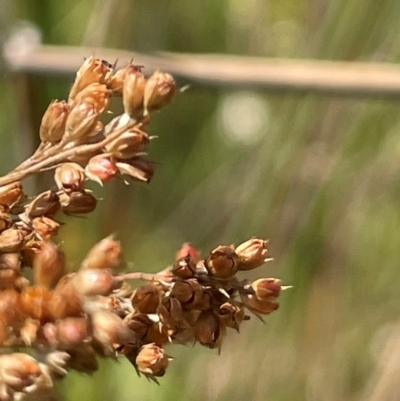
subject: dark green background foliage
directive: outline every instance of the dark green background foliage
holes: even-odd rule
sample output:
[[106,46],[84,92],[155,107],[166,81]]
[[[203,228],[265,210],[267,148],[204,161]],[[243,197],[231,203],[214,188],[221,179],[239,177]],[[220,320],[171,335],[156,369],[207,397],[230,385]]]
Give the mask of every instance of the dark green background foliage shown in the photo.
[[[230,88],[195,85],[153,118],[150,134],[159,136],[150,149],[151,158],[160,164],[150,186],[113,183],[94,190],[104,200],[88,219],[68,219],[60,237],[73,269],[94,242],[113,232],[118,232],[132,269],[155,272],[172,262],[181,242],[190,241],[206,252],[219,243],[238,243],[252,236],[269,238],[273,262],[253,273],[252,277],[277,276],[295,288],[283,294],[280,310],[269,317],[265,326],[256,319],[243,323],[240,335],[230,332],[220,352],[199,348],[172,346],[168,351],[175,358],[159,387],[139,378],[127,361],[101,363],[101,369],[91,378],[72,373],[59,386],[66,400],[254,400],[258,401],[335,400],[381,399],[395,399],[398,379],[389,393],[378,393],[387,382],[386,359],[400,351],[400,345],[392,347],[400,313],[400,159],[400,117],[398,101],[377,96],[353,98],[256,90],[237,91]],[[0,20],[3,38],[21,19],[38,25],[45,44],[103,46],[142,52],[168,51],[223,53],[277,57],[397,62],[400,55],[400,2],[392,0],[254,0],[94,1],[3,0]],[[0,82],[0,165],[2,173],[22,159],[25,139],[23,107],[18,103],[19,80],[3,70]],[[52,98],[66,98],[72,77],[38,77],[32,80],[39,118]]]

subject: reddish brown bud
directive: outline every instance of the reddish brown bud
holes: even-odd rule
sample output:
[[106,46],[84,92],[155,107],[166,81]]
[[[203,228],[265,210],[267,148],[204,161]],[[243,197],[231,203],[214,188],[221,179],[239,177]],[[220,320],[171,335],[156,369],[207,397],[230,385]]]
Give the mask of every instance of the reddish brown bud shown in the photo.
[[135,65],[129,65],[126,70],[124,83],[123,88],[123,103],[125,111],[129,116],[135,119],[141,115],[143,111],[143,102],[146,83],[146,80],[143,74]]
[[78,317],[83,314],[82,297],[78,290],[76,289],[72,279],[71,278],[74,274],[63,277],[58,283],[54,291],[53,292],[52,301],[49,307],[50,312],[54,320],[61,319],[68,317]]
[[211,252],[205,261],[205,266],[210,275],[219,278],[224,279],[228,279],[233,277],[237,271],[238,257],[234,250],[230,247],[226,246],[219,246]]
[[196,270],[196,265],[194,261],[192,259],[189,253],[187,255],[175,261],[173,265],[172,271],[174,276],[183,279],[187,279],[192,278],[195,276]]
[[196,264],[200,261],[200,251],[189,243],[184,243],[181,248],[177,253],[176,256],[176,260],[188,256],[186,255],[190,255],[192,261]]
[[113,236],[108,236],[96,244],[88,253],[86,257],[83,261],[81,265],[81,269],[114,269],[120,266],[122,262],[122,250],[120,242],[114,239]]
[[260,239],[254,238],[247,241],[236,247],[235,251],[239,257],[238,270],[250,270],[258,267],[266,261],[268,256],[267,241]]
[[50,288],[54,287],[62,276],[65,274],[65,255],[53,242],[42,242],[40,250],[35,256],[33,265],[34,271],[34,283]]
[[64,163],[60,166],[56,168],[54,178],[57,186],[59,190],[63,190],[64,192],[69,193],[76,191],[80,191],[83,189],[85,180],[86,178],[84,170],[81,166],[76,163]]
[[160,303],[161,299],[161,294],[159,289],[155,285],[149,284],[137,288],[132,295],[131,300],[132,300],[132,304],[136,309],[142,313],[149,314],[155,313]]
[[17,252],[23,247],[26,233],[20,229],[10,228],[0,233],[0,252],[6,252],[4,253],[13,252]]
[[41,239],[47,241],[51,239],[57,235],[60,227],[60,223],[56,222],[56,221],[45,216],[41,216],[33,219],[32,222],[32,227]]
[[175,81],[171,75],[160,71],[156,71],[149,79],[146,84],[144,95],[144,106],[146,111],[149,112],[157,110],[165,105],[170,102],[175,93],[176,87]]
[[104,295],[108,295],[115,289],[118,284],[114,277],[110,271],[105,269],[84,269],[75,274],[73,278],[73,282],[78,292],[84,296]]
[[18,181],[2,186],[0,186],[0,205],[8,206],[12,207],[14,205],[24,196],[21,183]]
[[60,203],[58,195],[54,191],[48,190],[38,195],[26,208],[25,213],[28,217],[32,219],[36,217],[47,216],[51,217],[57,213],[60,208]]
[[151,344],[145,344],[140,350],[136,358],[136,364],[138,371],[146,375],[151,377],[153,376],[160,377],[164,375],[169,363],[169,359],[162,348],[153,343]]
[[106,145],[106,151],[111,154],[115,157],[119,159],[130,159],[138,153],[144,151],[149,142],[149,137],[147,133],[141,130],[136,128],[132,128],[124,132],[120,135],[114,140]]
[[34,319],[39,320],[42,322],[47,322],[52,320],[51,313],[49,307],[52,302],[52,294],[48,288],[41,286],[31,286],[26,288],[25,288],[21,294],[21,300],[22,308],[28,316]]
[[70,91],[69,99],[72,100],[84,89],[93,83],[108,84],[110,81],[113,73],[113,69],[111,65],[107,62],[103,60],[97,59],[91,57],[86,59],[80,68],[77,72],[75,81]]
[[86,214],[92,212],[95,208],[97,204],[97,199],[92,195],[91,191],[87,190],[76,192],[72,192],[68,198],[67,204],[64,207],[64,203],[62,209],[64,213],[73,215]]
[[113,178],[118,174],[118,170],[114,163],[108,158],[102,155],[98,155],[91,158],[88,163],[85,169],[86,176],[90,179],[97,182],[101,184],[104,182],[108,181]]
[[64,135],[66,123],[67,118],[70,111],[70,106],[64,101],[53,101],[48,107],[46,111],[43,116],[40,127],[40,138],[42,142],[49,142],[53,144],[61,140],[62,136]]
[[204,311],[200,313],[200,314],[194,326],[195,336],[196,340],[201,344],[210,348],[216,348],[220,347],[225,333],[224,327],[221,323],[217,315],[212,311]]

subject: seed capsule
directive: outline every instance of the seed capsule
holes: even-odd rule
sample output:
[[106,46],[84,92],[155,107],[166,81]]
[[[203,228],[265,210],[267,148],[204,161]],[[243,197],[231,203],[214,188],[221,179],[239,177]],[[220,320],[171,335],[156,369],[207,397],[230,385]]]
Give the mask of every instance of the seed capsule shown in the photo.
[[146,84],[144,95],[144,107],[147,112],[150,112],[159,109],[170,102],[175,93],[176,87],[175,81],[171,75],[160,71],[156,71],[149,79]]
[[238,268],[240,270],[250,270],[258,267],[263,264],[267,260],[268,252],[267,245],[267,241],[260,239],[254,238],[247,241],[236,247],[235,251],[239,257]]
[[68,202],[62,209],[64,213],[73,215],[86,214],[92,212],[95,208],[97,204],[97,199],[93,196],[89,190],[84,190],[82,191],[72,192],[69,197]]
[[22,199],[24,195],[22,187],[20,181],[18,181],[2,186],[0,186],[0,205],[12,207]]
[[167,368],[169,364],[169,359],[162,348],[154,344],[145,344],[140,350],[136,358],[136,365],[139,371],[140,372],[146,375],[160,377],[164,375]]
[[211,252],[205,261],[205,266],[210,275],[219,278],[224,279],[228,279],[233,277],[237,271],[238,257],[234,250],[230,247],[226,246],[219,246]]
[[201,344],[210,348],[217,348],[221,346],[224,334],[225,334],[224,326],[220,322],[220,321],[216,315],[213,311],[203,311],[198,318],[194,326],[195,336],[196,340]]
[[51,217],[55,215],[59,210],[61,206],[58,195],[54,191],[48,190],[38,195],[26,208],[25,213],[28,217],[28,218],[32,219],[36,217],[45,216]]
[[85,169],[85,173],[88,178],[99,183],[101,186],[103,182],[109,181],[118,174],[118,170],[114,162],[109,158],[105,157],[102,155],[96,155],[90,159]]
[[53,144],[59,142],[64,134],[65,131],[66,121],[70,111],[70,106],[64,101],[53,101],[48,107],[46,111],[43,116],[40,127],[40,138],[42,142],[48,142]]
[[140,117],[143,112],[143,105],[144,93],[146,84],[146,80],[143,74],[140,69],[134,65],[129,65],[125,73],[125,76],[123,88],[123,103],[125,111],[130,117],[134,119]]

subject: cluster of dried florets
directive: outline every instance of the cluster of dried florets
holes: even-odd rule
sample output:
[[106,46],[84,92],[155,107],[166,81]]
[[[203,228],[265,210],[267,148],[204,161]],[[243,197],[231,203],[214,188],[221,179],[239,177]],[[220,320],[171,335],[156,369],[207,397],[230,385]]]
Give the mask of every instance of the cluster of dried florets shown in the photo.
[[[145,157],[145,151],[150,139],[144,128],[150,123],[149,114],[169,102],[175,92],[175,83],[170,75],[158,71],[146,80],[139,67],[131,64],[116,72],[107,62],[92,58],[86,60],[78,72],[68,100],[52,102],[44,115],[40,129],[41,144],[34,155],[0,180],[0,401],[20,399],[27,394],[43,394],[53,387],[53,379],[62,377],[71,369],[87,373],[94,372],[98,366],[97,358],[124,355],[135,367],[138,372],[153,380],[164,374],[170,359],[162,347],[171,343],[191,344],[197,342],[210,348],[220,348],[227,328],[238,330],[247,310],[259,317],[270,313],[278,307],[277,298],[283,288],[278,279],[260,279],[253,282],[237,279],[236,273],[256,268],[268,260],[267,241],[252,239],[238,246],[219,246],[201,260],[199,251],[186,243],[179,252],[173,265],[157,274],[135,273],[117,274],[123,264],[120,243],[110,236],[97,243],[88,253],[76,272],[67,272],[65,254],[53,241],[61,225],[54,218],[59,211],[73,215],[87,214],[94,210],[97,200],[85,186],[87,179],[102,183],[118,176],[125,176],[148,183],[154,171],[154,164]],[[25,176],[54,168],[55,187],[32,198],[25,196],[20,182]],[[105,125],[98,119],[107,109],[111,95],[122,96],[125,113]],[[128,281],[135,279],[144,280],[148,283],[133,289]]]

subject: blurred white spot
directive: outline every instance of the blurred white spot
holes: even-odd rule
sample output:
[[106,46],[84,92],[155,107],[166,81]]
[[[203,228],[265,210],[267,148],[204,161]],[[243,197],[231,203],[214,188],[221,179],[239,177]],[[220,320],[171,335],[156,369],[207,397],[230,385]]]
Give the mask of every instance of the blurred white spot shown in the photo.
[[25,21],[21,21],[13,27],[9,35],[9,36],[5,42],[3,50],[5,59],[9,61],[12,60],[14,64],[28,56],[32,52],[40,45],[41,41],[41,33],[39,29],[34,25],[30,23]]
[[251,145],[258,143],[265,136],[270,119],[270,108],[266,100],[256,93],[249,91],[241,91],[228,94],[222,98],[218,111],[218,119],[219,131],[225,140],[234,144]]

